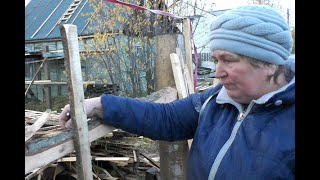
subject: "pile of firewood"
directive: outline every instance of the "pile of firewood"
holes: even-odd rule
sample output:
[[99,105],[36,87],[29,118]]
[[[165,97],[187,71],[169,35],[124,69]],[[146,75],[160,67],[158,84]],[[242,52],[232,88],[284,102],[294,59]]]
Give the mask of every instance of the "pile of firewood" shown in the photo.
[[[113,132],[96,140],[92,141],[90,146],[92,159],[92,172],[94,179],[157,179],[159,176],[160,169],[158,149],[158,143],[147,138],[138,136],[115,128]],[[40,141],[49,142],[49,138],[61,136],[66,132],[62,129],[58,123],[58,113],[49,111],[41,112],[26,110],[25,112],[26,136],[26,156],[32,153],[31,143],[40,145]],[[26,179],[70,179],[70,177],[77,179],[77,165],[75,152],[72,152],[67,155],[31,172],[26,174]]]

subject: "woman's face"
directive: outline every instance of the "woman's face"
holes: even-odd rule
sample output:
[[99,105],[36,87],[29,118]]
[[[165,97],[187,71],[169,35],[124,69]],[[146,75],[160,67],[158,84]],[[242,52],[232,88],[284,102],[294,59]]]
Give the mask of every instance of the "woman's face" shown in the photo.
[[229,96],[238,103],[247,104],[251,102],[251,100],[260,98],[263,95],[267,93],[270,85],[267,80],[267,76],[273,73],[272,69],[267,67],[255,68],[250,64],[248,60],[236,54],[227,51],[219,50],[215,50],[212,54],[212,58],[216,65],[216,76],[220,81],[225,88]]

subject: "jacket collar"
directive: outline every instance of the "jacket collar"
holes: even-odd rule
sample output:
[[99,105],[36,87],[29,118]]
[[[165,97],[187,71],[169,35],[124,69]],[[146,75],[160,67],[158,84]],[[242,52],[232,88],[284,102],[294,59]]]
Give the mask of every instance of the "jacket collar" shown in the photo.
[[[277,105],[280,102],[281,105],[284,100],[287,103],[291,103],[295,100],[294,95],[295,81],[295,77],[293,77],[289,83],[279,89],[275,91],[270,92],[264,95],[258,99],[257,100],[253,100],[254,103],[259,104],[268,104],[273,103]],[[233,99],[228,96],[226,90],[224,86],[223,85],[216,99],[216,102],[220,104],[229,103],[233,105],[241,112],[242,112],[244,108],[243,107],[240,103],[235,102]],[[286,62],[284,66],[288,69],[294,73],[295,73],[295,57],[296,56],[292,55],[286,60]]]
[[[257,100],[253,100],[254,103],[259,104],[264,104],[270,100],[276,98],[274,97],[278,97],[279,99],[278,95],[282,94],[292,87],[294,88],[295,81],[295,77],[293,77],[293,79],[287,84],[279,89],[275,91],[270,92],[264,95],[258,99]],[[233,105],[240,111],[238,112],[242,112],[244,108],[243,105],[235,101],[230,97],[228,95],[224,86],[223,85],[220,91],[217,96],[216,101],[217,103],[222,104],[228,103]],[[274,98],[272,98],[273,96]],[[282,101],[281,102],[282,104]]]

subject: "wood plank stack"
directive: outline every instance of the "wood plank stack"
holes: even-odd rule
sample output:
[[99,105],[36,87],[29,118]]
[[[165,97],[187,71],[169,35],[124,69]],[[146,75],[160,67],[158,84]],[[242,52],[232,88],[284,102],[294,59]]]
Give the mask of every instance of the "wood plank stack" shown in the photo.
[[[140,175],[145,173],[148,169],[153,168],[159,171],[159,157],[157,144],[152,140],[134,135],[106,125],[99,119],[88,119],[89,137],[91,144],[91,151],[93,170],[93,175],[95,179],[120,179],[133,177],[133,179]],[[75,169],[76,155],[74,149],[71,130],[66,130],[61,128],[58,121],[59,113],[49,111],[41,112],[30,110],[25,110],[25,120],[26,128],[34,125],[37,121],[45,116],[45,120],[42,121],[42,127],[36,129],[31,137],[25,142],[25,171],[26,179],[31,179],[36,176],[44,178],[53,179],[57,176],[71,176],[76,178],[77,174]],[[170,102],[177,99],[177,91],[173,88],[169,87],[153,93],[145,98],[137,98],[144,101],[157,102]],[[147,145],[154,147],[149,150]]]

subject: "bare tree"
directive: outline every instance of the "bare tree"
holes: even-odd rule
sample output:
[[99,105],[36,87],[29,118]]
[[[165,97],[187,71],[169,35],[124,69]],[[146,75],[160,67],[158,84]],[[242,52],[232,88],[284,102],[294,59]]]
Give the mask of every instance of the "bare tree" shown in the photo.
[[268,5],[270,6],[281,10],[282,6],[281,8],[280,1],[278,0],[247,0],[247,3],[250,4],[257,4],[264,5]]
[[[93,73],[90,80],[98,80],[105,83],[120,84],[121,94],[124,95],[134,97],[146,95],[154,91],[154,75],[155,53],[155,36],[160,34],[175,33],[181,33],[177,25],[179,22],[172,18],[160,15],[153,14],[148,11],[135,10],[121,5],[117,5],[104,1],[89,0],[90,6],[94,8],[94,12],[86,15],[90,17],[89,22],[94,25],[91,29],[99,32],[94,35],[92,40],[88,41],[85,46],[87,50],[82,56],[100,75]],[[151,9],[157,9],[173,13],[182,16],[194,17],[196,15],[200,16],[205,13],[203,8],[206,6],[206,1],[190,1],[192,0],[177,1],[168,5],[165,0],[140,0],[130,2]],[[198,19],[194,19],[193,23],[197,24]],[[194,29],[197,27],[195,24]]]

